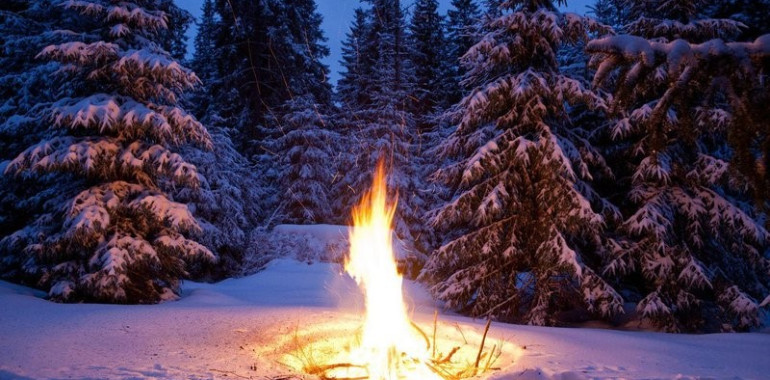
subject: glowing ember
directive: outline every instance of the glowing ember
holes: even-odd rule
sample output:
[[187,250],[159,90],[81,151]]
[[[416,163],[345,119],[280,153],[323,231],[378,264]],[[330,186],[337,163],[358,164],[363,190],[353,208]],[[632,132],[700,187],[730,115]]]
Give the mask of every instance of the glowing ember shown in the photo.
[[402,293],[402,278],[398,273],[392,247],[391,225],[396,207],[396,200],[389,204],[387,198],[386,177],[383,163],[381,159],[375,172],[372,189],[365,194],[357,207],[353,211],[354,228],[350,232],[350,253],[345,263],[345,269],[358,283],[365,295],[366,318],[363,328],[361,346],[351,354],[351,363],[366,366],[369,379],[441,379],[424,364],[429,360],[428,346],[412,325],[407,315]]

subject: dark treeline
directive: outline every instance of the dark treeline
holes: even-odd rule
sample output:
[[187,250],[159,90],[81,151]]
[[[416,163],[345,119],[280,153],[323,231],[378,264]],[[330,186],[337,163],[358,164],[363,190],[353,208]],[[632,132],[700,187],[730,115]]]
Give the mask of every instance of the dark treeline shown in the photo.
[[204,0],[192,60],[185,61],[184,34],[193,17],[169,0],[114,1],[110,0],[10,0],[0,4],[0,256],[2,277],[45,289],[53,300],[146,303],[175,298],[182,278],[214,280],[246,273],[268,260],[254,239],[277,224],[345,224],[379,159],[388,162],[390,187],[399,193],[394,232],[408,246],[404,271],[429,285],[434,296],[464,314],[520,323],[554,326],[601,318],[615,324],[635,319],[667,331],[745,331],[759,326],[770,299],[770,235],[767,228],[770,151],[770,82],[770,25],[768,0],[715,1],[705,0],[598,0],[588,16],[559,12],[554,1],[493,1],[453,0],[447,15],[438,14],[438,0],[416,0],[412,5],[393,0],[363,0],[343,43],[342,76],[334,91],[322,60],[329,53],[314,0]]

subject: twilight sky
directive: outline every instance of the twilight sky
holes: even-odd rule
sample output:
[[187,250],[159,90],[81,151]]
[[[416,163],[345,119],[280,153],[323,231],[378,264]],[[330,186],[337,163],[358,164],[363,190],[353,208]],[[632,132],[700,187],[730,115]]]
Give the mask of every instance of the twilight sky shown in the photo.
[[[330,55],[322,61],[331,69],[330,77],[331,81],[334,85],[339,80],[341,45],[351,24],[355,8],[361,5],[360,0],[316,0],[318,11],[324,16],[323,25],[324,33],[328,40],[327,45],[330,49]],[[174,0],[179,6],[191,12],[196,18],[200,17],[202,0]],[[578,13],[585,13],[587,5],[593,4],[595,0],[568,0],[568,4],[565,10]],[[188,55],[192,55],[194,37],[196,32],[196,26],[192,25],[188,33],[189,38],[188,45]],[[452,0],[439,0],[440,6],[440,13],[445,14]],[[402,0],[402,4],[410,4],[411,0]]]

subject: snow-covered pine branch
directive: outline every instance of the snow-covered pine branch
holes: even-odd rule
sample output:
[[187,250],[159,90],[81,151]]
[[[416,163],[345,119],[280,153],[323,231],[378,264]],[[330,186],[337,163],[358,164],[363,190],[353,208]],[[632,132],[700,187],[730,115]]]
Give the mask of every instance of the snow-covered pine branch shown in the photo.
[[177,102],[177,95],[196,86],[200,81],[194,73],[182,66],[157,46],[146,46],[140,49],[126,49],[117,43],[99,41],[91,43],[73,42],[48,46],[37,57],[63,63],[69,72],[82,74],[87,81],[102,82],[107,89],[128,97],[172,104]]
[[196,168],[185,161],[181,156],[158,144],[150,145],[141,141],[134,141],[126,145],[121,139],[104,137],[100,138],[92,137],[79,138],[67,136],[53,138],[30,147],[9,164],[5,174],[19,174],[25,171],[47,172],[52,171],[65,171],[91,178],[113,179],[118,178],[129,178],[137,182],[150,186],[158,182],[159,177],[165,177],[172,180],[177,184],[198,187],[199,179]]
[[[205,128],[191,115],[184,110],[176,106],[161,105],[153,103],[136,102],[132,97],[116,96],[100,93],[86,97],[73,99],[67,98],[54,102],[50,109],[51,118],[55,127],[71,130],[76,133],[80,130],[90,130],[123,139],[132,139],[148,135],[152,140],[162,144],[171,145],[180,145],[189,141],[210,149],[210,138]],[[121,128],[128,124],[133,128]]]

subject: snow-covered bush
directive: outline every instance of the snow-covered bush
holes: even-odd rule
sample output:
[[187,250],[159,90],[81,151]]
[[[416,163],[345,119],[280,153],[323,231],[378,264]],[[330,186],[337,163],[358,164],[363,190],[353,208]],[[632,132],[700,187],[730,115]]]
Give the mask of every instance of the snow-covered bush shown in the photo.
[[51,299],[66,301],[90,300],[112,302],[153,302],[174,297],[180,278],[185,275],[185,263],[194,259],[214,260],[213,253],[189,237],[202,230],[187,206],[173,201],[163,189],[178,186],[197,187],[201,181],[197,169],[170,148],[190,141],[206,148],[211,146],[210,138],[204,127],[193,117],[176,105],[178,96],[198,82],[197,77],[174,60],[155,42],[168,25],[167,13],[157,8],[156,2],[87,1],[69,0],[63,6],[84,16],[84,27],[95,26],[78,35],[78,41],[46,46],[38,57],[57,64],[73,93],[47,106],[48,138],[28,148],[6,166],[5,174],[44,178],[53,172],[68,173],[77,179],[75,192],[60,192],[56,213],[42,215],[0,243],[21,248],[29,257],[25,269],[40,276],[40,285],[48,289]]
[[438,170],[435,175],[454,190],[454,198],[432,214],[432,224],[446,234],[445,244],[432,254],[421,277],[434,283],[432,290],[436,297],[468,314],[541,325],[557,323],[556,312],[574,307],[575,300],[582,300],[584,307],[600,316],[610,316],[621,311],[622,299],[591,267],[605,253],[603,233],[605,218],[615,216],[615,209],[593,191],[590,185],[594,168],[605,168],[601,154],[571,128],[564,104],[587,104],[600,109],[604,106],[603,99],[586,89],[581,82],[559,73],[556,53],[558,45],[587,39],[588,30],[605,31],[603,26],[577,15],[556,13],[550,1],[505,1],[501,6],[499,16],[490,18],[483,27],[484,37],[462,57],[468,71],[465,82],[475,89],[458,104],[456,131],[438,147],[442,156],[453,159],[452,163]]

